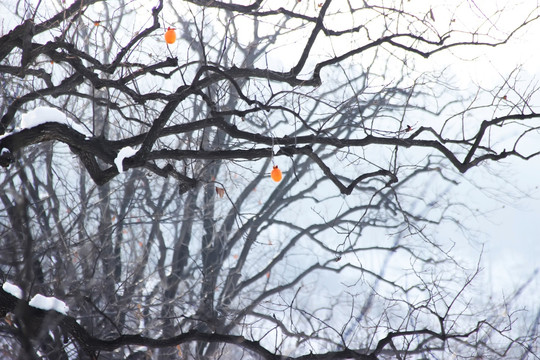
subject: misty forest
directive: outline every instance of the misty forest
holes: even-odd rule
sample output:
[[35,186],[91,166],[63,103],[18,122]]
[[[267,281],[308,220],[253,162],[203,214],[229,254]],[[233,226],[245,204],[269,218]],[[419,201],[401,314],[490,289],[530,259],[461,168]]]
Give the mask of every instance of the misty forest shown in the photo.
[[[511,162],[532,163],[540,153],[539,80],[519,67],[520,56],[508,47],[540,21],[540,6],[536,1],[296,0],[5,0],[0,5],[0,359],[268,359],[398,359],[540,359],[540,303],[528,290],[539,280],[533,267],[502,294],[487,290],[496,279],[485,277],[482,244],[473,220],[486,215],[474,196],[489,192],[492,198],[512,200],[516,192],[504,167]],[[483,53],[504,50],[516,61],[514,67],[478,82],[458,69],[474,69]],[[475,249],[463,257],[463,245]]]

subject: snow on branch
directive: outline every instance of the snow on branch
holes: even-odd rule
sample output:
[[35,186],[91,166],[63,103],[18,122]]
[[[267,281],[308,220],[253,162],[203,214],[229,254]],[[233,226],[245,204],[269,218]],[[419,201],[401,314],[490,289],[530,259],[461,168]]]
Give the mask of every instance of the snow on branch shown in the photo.
[[66,316],[70,308],[63,301],[58,299],[54,297],[47,297],[41,294],[37,294],[29,301],[29,306],[31,306],[43,310],[48,311],[52,310],[60,313]]
[[91,133],[83,126],[74,122],[72,119],[68,118],[66,114],[59,110],[54,108],[44,106],[40,106],[33,109],[26,113],[21,115],[20,129],[25,129],[32,128],[45,123],[54,122],[64,124],[85,135],[91,136]]
[[124,171],[123,164],[123,160],[130,157],[134,156],[137,152],[138,151],[129,146],[123,148],[119,151],[117,156],[114,161],[119,173],[123,173]]
[[6,282],[2,285],[2,289],[6,292],[15,297],[18,299],[22,299],[23,297],[23,291],[17,286],[11,283],[7,282]]

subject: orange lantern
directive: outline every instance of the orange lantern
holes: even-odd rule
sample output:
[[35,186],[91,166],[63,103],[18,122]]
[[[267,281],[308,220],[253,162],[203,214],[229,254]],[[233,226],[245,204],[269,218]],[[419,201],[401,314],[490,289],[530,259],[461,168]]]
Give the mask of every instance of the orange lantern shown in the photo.
[[275,165],[274,167],[273,165],[273,170],[271,172],[271,177],[273,181],[278,182],[282,180],[282,173],[280,169],[279,169],[277,165]]
[[173,44],[176,40],[176,33],[174,28],[168,27],[168,28],[164,35],[165,40],[167,43],[168,44]]

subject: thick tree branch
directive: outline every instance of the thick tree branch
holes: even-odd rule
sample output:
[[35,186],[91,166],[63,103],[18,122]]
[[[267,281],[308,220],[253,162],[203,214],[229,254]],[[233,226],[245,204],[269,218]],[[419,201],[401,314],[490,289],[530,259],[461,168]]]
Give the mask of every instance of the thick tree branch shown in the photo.
[[[217,160],[251,160],[272,157],[274,149],[269,147],[231,150],[181,150],[165,149],[150,151],[152,145],[158,137],[189,132],[210,127],[218,127],[234,138],[247,140],[256,145],[283,145],[276,155],[308,155],[321,169],[325,174],[340,190],[344,194],[350,194],[359,182],[375,176],[390,176],[390,183],[394,183],[398,180],[393,174],[383,169],[370,173],[361,174],[346,186],[339,180],[334,173],[313,151],[311,144],[327,145],[335,148],[352,147],[365,147],[371,145],[388,145],[409,148],[415,147],[436,149],[448,159],[457,170],[464,172],[486,160],[497,160],[512,156],[527,158],[531,156],[523,155],[514,150],[505,150],[499,153],[490,153],[472,157],[480,147],[485,132],[492,126],[499,126],[510,120],[523,120],[539,118],[539,113],[509,115],[482,122],[472,144],[467,140],[448,140],[443,138],[432,129],[427,127],[420,128],[408,137],[385,137],[369,135],[356,139],[314,135],[276,138],[241,130],[220,118],[211,118],[190,123],[160,129],[160,125],[165,124],[179,102],[180,98],[166,106],[148,133],[118,141],[109,141],[98,138],[89,138],[66,125],[52,122],[8,134],[0,139],[0,149],[8,149],[0,158],[5,166],[9,165],[14,153],[30,145],[48,141],[60,141],[70,146],[80,156],[92,177],[99,184],[106,183],[118,173],[114,167],[102,172],[93,158],[97,157],[109,164],[113,165],[117,153],[122,147],[142,145],[136,156],[125,160],[126,169],[150,165],[149,161],[161,159],[166,160],[198,159]],[[459,160],[456,154],[443,144],[447,142],[468,146],[469,150],[463,161]],[[437,140],[417,139],[425,132],[435,135]],[[170,173],[170,169],[160,174]],[[154,168],[158,174],[159,169]]]

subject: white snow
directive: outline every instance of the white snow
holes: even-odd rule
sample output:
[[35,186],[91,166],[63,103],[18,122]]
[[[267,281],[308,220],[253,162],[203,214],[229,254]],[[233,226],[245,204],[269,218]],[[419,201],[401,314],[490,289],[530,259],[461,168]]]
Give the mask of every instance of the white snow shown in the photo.
[[72,119],[68,118],[66,114],[59,110],[54,108],[43,106],[39,106],[22,115],[21,117],[20,128],[22,129],[26,129],[34,127],[40,125],[44,123],[53,122],[64,124],[83,134],[87,135],[91,135],[89,131],[83,126],[74,122]]
[[23,291],[17,286],[8,282],[5,282],[2,287],[4,291],[19,299],[22,299],[23,295]]
[[121,149],[118,154],[114,161],[115,165],[116,165],[119,172],[119,173],[123,173],[123,162],[124,158],[127,158],[132,156],[136,154],[138,150],[135,150],[129,146],[128,146]]
[[58,312],[66,316],[69,308],[64,302],[54,297],[47,297],[40,294],[37,294],[30,300],[29,305],[36,308],[48,311],[49,310],[53,310]]
[[13,132],[6,132],[2,135],[0,135],[0,140],[2,140],[4,138],[13,134]]
[[273,147],[273,151],[274,155],[277,155],[278,151],[279,153],[280,147],[280,146],[276,144],[274,144]]

